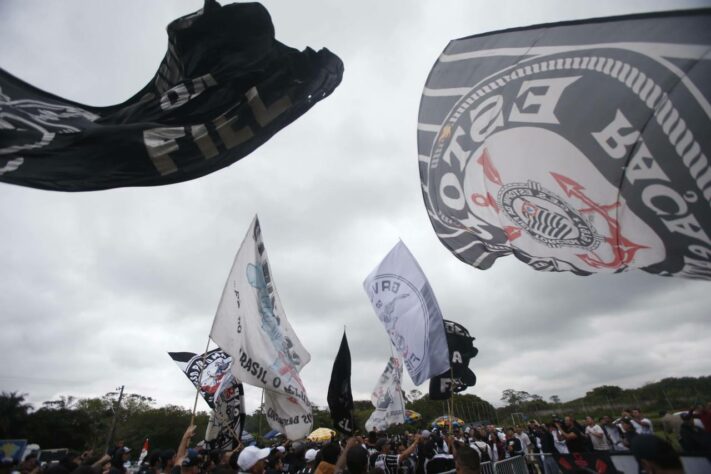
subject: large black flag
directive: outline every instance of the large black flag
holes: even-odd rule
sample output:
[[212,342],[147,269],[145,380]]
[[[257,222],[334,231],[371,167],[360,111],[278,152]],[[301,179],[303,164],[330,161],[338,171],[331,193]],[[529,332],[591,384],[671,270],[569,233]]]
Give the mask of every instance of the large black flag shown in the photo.
[[354,406],[351,385],[351,357],[345,331],[332,369],[331,378],[328,391],[327,399],[330,412],[335,428],[340,431],[349,435],[353,433],[354,427],[353,410]]
[[459,324],[448,320],[444,320],[450,357],[451,370],[430,379],[429,397],[433,400],[450,399],[452,391],[456,393],[463,391],[468,387],[476,384],[476,377],[469,367],[470,360],[478,355],[478,350],[473,344],[474,339],[466,328]]
[[168,27],[168,50],[154,78],[140,91],[124,103],[107,107],[94,107],[73,102],[40,90],[0,69],[0,181],[35,188],[66,191],[87,191],[129,186],[151,186],[175,183],[200,177],[229,165],[250,153],[333,91],[342,78],[343,66],[339,58],[325,48],[317,52],[309,48],[301,52],[275,41],[273,24],[267,10],[258,3],[220,5],[214,0],[206,0],[204,9],[171,22]]
[[418,128],[419,167],[425,203],[435,232],[443,244],[459,259],[480,269],[488,269],[498,257],[512,254],[538,271],[569,271],[583,276],[595,272],[619,272],[635,268],[662,275],[711,279],[711,114],[711,9],[596,19],[537,26],[483,34],[451,41],[432,68],[421,98]]

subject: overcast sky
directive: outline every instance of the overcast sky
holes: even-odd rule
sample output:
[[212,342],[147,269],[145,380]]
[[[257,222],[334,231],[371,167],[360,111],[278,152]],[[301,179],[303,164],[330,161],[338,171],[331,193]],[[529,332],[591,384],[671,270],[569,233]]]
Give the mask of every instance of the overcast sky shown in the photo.
[[[167,186],[71,194],[0,185],[0,320],[2,327],[0,390],[28,393],[35,404],[63,395],[100,396],[123,384],[128,392],[153,396],[161,404],[192,405],[194,390],[167,355],[168,351],[202,352],[231,262],[253,216],[258,213],[275,280],[287,317],[313,358],[301,373],[312,402],[325,407],[330,371],[345,325],[352,353],[354,397],[367,399],[390,354],[389,342],[362,288],[362,281],[401,237],[427,274],[446,318],[462,323],[476,336],[480,354],[471,364],[479,383],[468,391],[495,403],[507,387],[570,400],[603,383],[631,387],[672,375],[708,375],[711,356],[710,283],[659,277],[640,272],[586,277],[537,272],[511,257],[501,259],[487,272],[471,268],[453,257],[436,238],[424,208],[417,165],[416,130],[420,95],[430,68],[450,39],[494,30],[546,22],[709,5],[709,1],[555,1],[342,2],[324,1],[267,1],[279,41],[299,49],[328,47],[346,64],[343,81],[334,93],[245,159],[225,169],[191,182]],[[2,0],[0,4],[0,67],[45,90],[82,103],[101,106],[122,102],[142,87],[154,74],[167,46],[165,27],[173,19],[202,7],[199,0],[169,2],[65,0],[61,2]],[[249,412],[259,405],[259,391],[246,392]],[[405,390],[414,388],[406,375]]]

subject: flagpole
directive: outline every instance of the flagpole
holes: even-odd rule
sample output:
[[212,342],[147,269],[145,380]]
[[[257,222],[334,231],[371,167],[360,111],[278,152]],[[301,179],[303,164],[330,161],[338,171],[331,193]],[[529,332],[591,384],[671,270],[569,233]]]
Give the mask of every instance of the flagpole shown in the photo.
[[191,419],[190,426],[194,425],[196,410],[197,403],[200,392],[201,387],[200,387],[202,375],[203,370],[205,366],[205,362],[211,339],[208,335],[207,344],[205,350],[203,354],[201,367],[199,373],[197,381],[197,388],[195,396]]
[[258,432],[260,439],[262,435],[262,428],[261,430],[262,425],[261,421],[262,419],[262,415],[264,415],[263,411],[264,405],[264,397],[265,389],[263,389],[261,396],[260,411]]
[[452,418],[453,404],[453,399],[454,395],[453,384],[454,379],[453,374],[453,369],[450,361],[450,398],[447,405],[448,405],[449,433],[451,436],[452,432],[452,426],[453,422]]

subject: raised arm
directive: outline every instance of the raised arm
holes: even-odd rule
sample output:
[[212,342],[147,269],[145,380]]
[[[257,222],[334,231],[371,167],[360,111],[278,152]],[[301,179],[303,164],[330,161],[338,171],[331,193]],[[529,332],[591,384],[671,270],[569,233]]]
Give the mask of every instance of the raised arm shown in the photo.
[[404,459],[408,457],[413,453],[416,448],[418,444],[420,439],[420,435],[416,434],[414,438],[414,440],[412,444],[402,452],[398,458],[398,463],[402,459]]
[[352,447],[362,443],[362,439],[358,436],[353,436],[355,437],[351,437],[347,440],[345,448],[341,451],[334,470],[335,473],[343,472],[346,466],[347,454]]
[[177,451],[176,456],[176,462],[179,466],[182,461],[182,459],[186,456],[188,447],[191,439],[194,434],[197,427],[196,425],[190,425],[186,430],[182,438]]

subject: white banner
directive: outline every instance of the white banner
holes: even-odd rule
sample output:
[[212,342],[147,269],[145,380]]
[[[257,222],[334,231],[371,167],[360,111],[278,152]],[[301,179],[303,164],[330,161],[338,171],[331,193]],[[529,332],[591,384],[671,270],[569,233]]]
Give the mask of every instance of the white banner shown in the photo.
[[400,241],[364,281],[364,288],[378,317],[381,321],[415,385],[419,385],[432,377],[437,376],[450,369],[448,348],[442,315],[432,290],[422,270],[404,243]]
[[376,409],[365,423],[366,431],[382,431],[393,425],[404,423],[405,419],[404,409],[401,388],[402,366],[398,358],[391,357],[371,396],[371,401]]
[[265,389],[265,409],[271,428],[280,431],[293,440],[304,438],[311,430],[311,406],[298,372],[310,361],[310,355],[301,343],[287,320],[276,289],[263,242],[258,219],[255,217],[236,256],[224,289],[215,317],[210,336],[223,350],[236,358],[232,370],[235,376],[244,383]]

